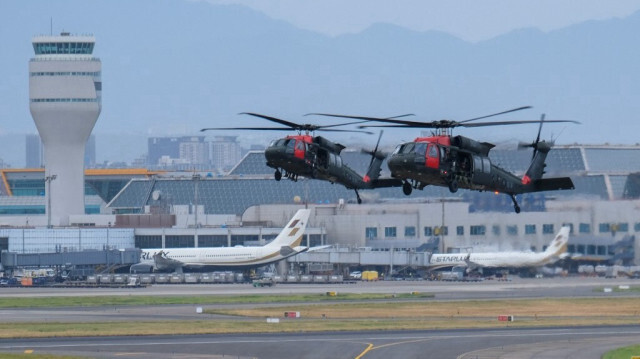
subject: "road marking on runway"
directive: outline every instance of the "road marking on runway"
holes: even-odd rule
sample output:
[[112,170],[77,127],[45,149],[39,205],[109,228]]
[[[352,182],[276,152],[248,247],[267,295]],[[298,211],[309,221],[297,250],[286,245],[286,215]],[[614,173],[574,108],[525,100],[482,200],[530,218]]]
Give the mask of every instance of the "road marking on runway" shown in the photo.
[[357,356],[356,355],[355,359],[360,359],[368,352],[373,348],[374,344],[370,343],[368,343],[368,347],[362,352]]

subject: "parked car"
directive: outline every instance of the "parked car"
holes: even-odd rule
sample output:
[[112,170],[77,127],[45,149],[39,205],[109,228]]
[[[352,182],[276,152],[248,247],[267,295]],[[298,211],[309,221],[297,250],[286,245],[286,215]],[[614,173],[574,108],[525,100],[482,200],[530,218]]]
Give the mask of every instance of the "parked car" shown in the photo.
[[16,278],[0,278],[0,286],[13,286],[18,284],[18,282]]
[[361,279],[362,277],[362,272],[360,271],[354,271],[350,273],[349,276],[350,279]]

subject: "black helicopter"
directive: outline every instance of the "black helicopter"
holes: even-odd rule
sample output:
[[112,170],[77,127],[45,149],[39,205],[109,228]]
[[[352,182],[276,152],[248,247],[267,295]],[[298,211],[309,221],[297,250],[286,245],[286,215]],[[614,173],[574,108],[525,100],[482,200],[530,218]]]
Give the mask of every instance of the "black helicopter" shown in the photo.
[[[387,161],[393,178],[403,180],[403,193],[410,196],[413,188],[422,189],[428,185],[447,186],[452,194],[460,188],[508,194],[512,199],[516,213],[520,213],[520,208],[514,195],[525,193],[545,191],[574,189],[574,185],[570,177],[543,178],[546,157],[553,144],[540,140],[540,133],[545,119],[543,114],[540,120],[487,122],[471,122],[481,119],[530,108],[530,105],[463,121],[443,120],[428,122],[420,122],[389,118],[382,118],[328,114],[312,114],[317,115],[391,123],[387,125],[360,125],[359,128],[380,127],[411,128],[432,128],[439,131],[428,137],[418,137],[414,141],[398,145]],[[463,136],[452,136],[451,130],[456,127],[478,127],[521,124],[540,123],[536,140],[530,144],[520,144],[519,148],[530,147],[534,149],[531,164],[522,178],[515,175],[491,163],[488,152],[495,146],[487,142],[479,142]],[[580,123],[576,121],[560,120],[552,120],[547,122],[565,122]]]
[[312,132],[319,131],[373,133],[361,130],[349,130],[333,129],[335,127],[366,122],[365,120],[340,124],[328,125],[298,124],[269,116],[253,113],[241,113],[257,117],[283,125],[285,127],[246,127],[224,128],[205,128],[200,131],[217,130],[241,130],[298,131],[298,135],[291,135],[272,141],[265,151],[265,156],[268,166],[275,169],[274,177],[276,181],[280,181],[283,176],[296,182],[299,176],[343,184],[346,188],[355,190],[358,204],[362,202],[358,190],[363,189],[372,189],[386,187],[399,187],[404,184],[401,180],[393,178],[380,178],[381,165],[386,155],[377,150],[382,132],[373,151],[363,151],[371,154],[371,159],[366,175],[362,176],[345,164],[339,154],[346,147],[320,136],[314,136]]

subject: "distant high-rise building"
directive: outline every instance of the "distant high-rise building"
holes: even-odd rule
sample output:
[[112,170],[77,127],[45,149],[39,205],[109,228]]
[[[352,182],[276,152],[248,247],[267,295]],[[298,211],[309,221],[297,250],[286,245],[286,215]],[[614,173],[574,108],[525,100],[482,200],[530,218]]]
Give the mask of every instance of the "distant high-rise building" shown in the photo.
[[35,134],[26,134],[26,168],[40,168],[44,166],[43,146],[39,135]]
[[85,167],[92,167],[92,168],[96,166],[96,142],[95,135],[91,134],[89,138],[87,142],[86,141],[84,156],[84,163]]
[[148,165],[167,165],[172,163],[176,163],[196,165],[206,165],[209,161],[209,152],[204,136],[183,136],[179,137],[153,137],[148,139]]
[[101,71],[101,61],[92,55],[96,39],[92,36],[74,36],[62,32],[60,36],[35,36],[32,42],[35,54],[29,63],[29,85],[30,111],[44,145],[46,193],[48,215],[62,225],[68,224],[69,214],[85,214],[84,193],[84,171],[85,145],[101,111],[101,94],[102,90]]
[[[39,135],[35,134],[26,134],[26,168],[40,168],[45,166],[43,151],[44,146],[43,145]],[[84,159],[84,167],[95,167],[96,163],[96,148],[95,135],[91,134],[85,146]]]
[[242,158],[242,150],[239,143],[236,140],[237,136],[215,136],[212,142],[212,161],[213,167],[224,171],[229,170],[239,162]]

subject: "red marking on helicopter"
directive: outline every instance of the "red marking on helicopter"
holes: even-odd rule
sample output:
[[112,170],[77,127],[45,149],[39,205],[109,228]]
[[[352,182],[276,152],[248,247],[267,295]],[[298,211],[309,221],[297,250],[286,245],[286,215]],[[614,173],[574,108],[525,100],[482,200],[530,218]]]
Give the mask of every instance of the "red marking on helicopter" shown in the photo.
[[527,185],[529,185],[531,182],[531,178],[527,175],[525,175],[522,179],[522,184]]

